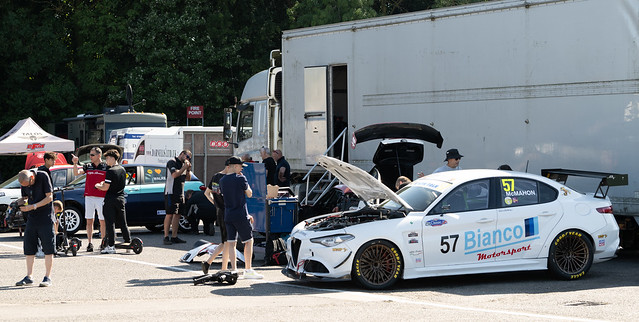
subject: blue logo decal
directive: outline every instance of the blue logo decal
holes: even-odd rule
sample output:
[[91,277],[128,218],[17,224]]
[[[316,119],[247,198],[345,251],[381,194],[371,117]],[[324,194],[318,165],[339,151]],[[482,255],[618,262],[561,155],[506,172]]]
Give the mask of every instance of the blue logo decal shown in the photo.
[[539,234],[538,223],[538,217],[531,217],[533,218],[529,218],[525,219],[525,235],[526,237],[538,235]]
[[425,226],[441,226],[447,224],[447,221],[442,219],[433,219],[426,222],[425,221]]
[[469,254],[491,250],[500,247],[504,247],[529,242],[540,238],[539,234],[538,217],[525,218],[523,225],[515,225],[511,227],[507,227],[500,229],[484,231],[480,229],[468,231],[464,232],[464,245],[465,255]]

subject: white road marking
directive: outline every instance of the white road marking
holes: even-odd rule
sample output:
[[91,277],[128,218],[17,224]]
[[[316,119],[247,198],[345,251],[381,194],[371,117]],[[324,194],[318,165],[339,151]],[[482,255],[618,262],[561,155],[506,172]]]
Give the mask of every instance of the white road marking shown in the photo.
[[22,250],[23,248],[24,247],[20,247],[6,244],[2,243],[0,243],[0,246],[9,248]]
[[[260,280],[255,280],[256,283],[265,283],[316,291],[324,292],[326,294],[314,294],[311,296],[316,296],[340,300],[361,301],[381,301],[391,301],[400,303],[441,308],[453,310],[478,312],[516,316],[528,317],[538,319],[581,321],[606,321],[602,320],[586,319],[582,318],[539,314],[523,312],[477,308],[452,305],[434,302],[412,300],[395,296],[372,294],[364,292],[335,290],[312,287],[301,285],[292,284],[288,282]],[[198,271],[141,261],[115,257],[106,255],[84,255],[84,256],[101,259],[107,259],[127,262],[171,270],[181,272],[197,273]],[[0,243],[0,246],[15,249],[22,249],[21,247]]]
[[189,272],[194,273],[198,271],[195,271],[182,268],[170,266],[159,264],[152,263],[141,261],[115,257],[106,255],[85,255],[85,256],[94,258],[103,259],[108,259],[127,262],[133,263],[150,266],[160,268],[177,271],[182,272]]

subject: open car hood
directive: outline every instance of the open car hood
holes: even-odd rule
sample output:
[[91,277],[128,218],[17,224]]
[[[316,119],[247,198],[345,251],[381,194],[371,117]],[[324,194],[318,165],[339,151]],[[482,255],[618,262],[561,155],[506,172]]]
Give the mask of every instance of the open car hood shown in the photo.
[[355,148],[355,144],[377,139],[390,139],[394,138],[417,139],[436,144],[438,148],[441,148],[443,143],[443,138],[440,132],[428,125],[416,123],[381,123],[367,126],[359,129],[353,133],[352,144],[352,148]]
[[355,166],[328,156],[320,156],[318,160],[318,164],[336,176],[341,182],[347,186],[359,197],[367,202],[374,199],[390,199],[400,204],[409,210],[413,210],[410,205],[381,182],[376,179],[366,172]]

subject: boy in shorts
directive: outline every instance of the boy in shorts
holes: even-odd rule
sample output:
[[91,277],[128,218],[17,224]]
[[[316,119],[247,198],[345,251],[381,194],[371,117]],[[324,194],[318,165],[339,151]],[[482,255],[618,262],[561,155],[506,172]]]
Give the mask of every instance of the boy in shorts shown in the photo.
[[[252,197],[252,190],[248,184],[246,177],[241,173],[244,165],[240,158],[236,157],[232,157],[227,160],[230,172],[220,179],[220,189],[224,200],[225,210],[224,217],[227,233],[227,240],[224,244],[224,254],[228,254],[229,259],[231,263],[232,271],[236,271],[236,257],[235,253],[236,241],[238,234],[244,245],[245,269],[243,277],[247,279],[260,279],[264,276],[259,274],[252,269],[253,242],[251,221],[252,223],[253,219],[248,213],[246,199]],[[223,257],[222,269],[226,268],[227,263],[225,262]]]

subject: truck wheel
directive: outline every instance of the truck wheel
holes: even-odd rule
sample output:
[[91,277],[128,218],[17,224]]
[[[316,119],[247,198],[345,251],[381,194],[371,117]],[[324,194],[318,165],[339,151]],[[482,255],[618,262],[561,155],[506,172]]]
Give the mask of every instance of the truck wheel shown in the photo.
[[568,280],[580,278],[587,273],[593,261],[593,245],[583,232],[576,230],[567,230],[555,237],[550,247],[548,259],[548,267],[551,272],[560,278]]
[[68,236],[72,236],[79,231],[82,225],[83,220],[82,219],[82,212],[73,206],[67,206],[65,210],[64,210],[66,217],[63,221],[62,219],[62,215],[60,219],[59,224],[63,224],[66,226],[67,234]]
[[401,254],[395,245],[387,241],[381,240],[374,240],[366,243],[357,251],[354,260],[351,275],[354,281],[366,288],[371,289],[384,289],[393,285],[401,276],[403,267]]

